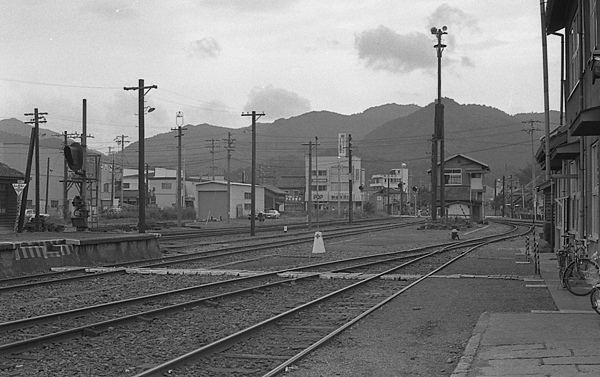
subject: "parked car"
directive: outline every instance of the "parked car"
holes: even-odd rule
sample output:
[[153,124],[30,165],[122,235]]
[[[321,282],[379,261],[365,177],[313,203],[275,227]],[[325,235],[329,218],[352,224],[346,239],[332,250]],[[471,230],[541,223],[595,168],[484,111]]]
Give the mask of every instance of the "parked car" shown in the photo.
[[265,217],[268,219],[278,219],[280,216],[280,212],[276,210],[273,209],[265,211]]
[[[258,211],[256,212],[255,213],[255,219],[259,220],[258,219],[260,218],[260,214],[262,214],[263,218],[267,218],[264,211]],[[250,219],[251,219],[251,214],[248,214],[247,218]]]
[[[25,217],[26,221],[24,222],[28,222],[35,218],[36,212],[35,214],[36,210],[34,209],[26,209],[25,212]],[[50,218],[50,215],[49,214],[41,213],[39,214],[41,219],[46,219]]]

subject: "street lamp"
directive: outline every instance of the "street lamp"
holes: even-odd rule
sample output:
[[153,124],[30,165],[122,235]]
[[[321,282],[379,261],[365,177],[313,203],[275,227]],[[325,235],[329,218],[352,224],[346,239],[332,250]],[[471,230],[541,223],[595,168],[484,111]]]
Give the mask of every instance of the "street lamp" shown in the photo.
[[[444,151],[444,107],[441,101],[441,60],[443,51],[446,45],[442,43],[442,36],[448,34],[444,25],[441,29],[434,27],[431,28],[431,33],[437,37],[437,44],[433,46],[437,50],[438,68],[438,91],[437,102],[435,106],[434,133],[433,142],[435,145],[439,139],[440,154],[440,200],[441,216],[446,218],[445,199],[445,174]],[[435,175],[437,171],[437,162],[432,168],[432,207],[433,205],[432,217],[435,221],[436,215],[436,204],[437,176]],[[437,156],[432,157],[432,164],[436,162]],[[434,145],[433,152],[437,155],[437,149]]]

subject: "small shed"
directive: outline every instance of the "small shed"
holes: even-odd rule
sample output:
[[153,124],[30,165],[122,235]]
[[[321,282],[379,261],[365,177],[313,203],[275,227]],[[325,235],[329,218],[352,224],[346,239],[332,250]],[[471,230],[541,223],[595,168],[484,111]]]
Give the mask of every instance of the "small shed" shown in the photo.
[[[229,204],[227,198],[227,182],[223,181],[210,181],[197,183],[195,191],[197,204],[196,211],[198,220],[226,220],[229,208],[230,218],[245,218],[251,211],[251,194],[252,186],[249,184],[233,182],[230,183],[231,193]],[[256,199],[255,208],[256,212],[264,210],[264,197],[265,199],[264,187],[256,185]]]
[[24,174],[14,169],[3,163],[0,163],[0,233],[9,233],[13,231],[17,217],[18,195],[12,185],[24,180]]

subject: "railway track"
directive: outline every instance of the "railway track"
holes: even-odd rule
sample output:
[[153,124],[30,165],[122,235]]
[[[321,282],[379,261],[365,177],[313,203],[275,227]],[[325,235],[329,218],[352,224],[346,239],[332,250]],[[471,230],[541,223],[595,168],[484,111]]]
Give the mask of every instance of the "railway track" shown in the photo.
[[[314,236],[307,234],[289,234],[291,235],[278,236],[274,239],[267,239],[248,242],[247,240],[237,241],[242,244],[235,246],[221,246],[215,249],[202,250],[189,253],[165,256],[160,258],[132,261],[109,265],[104,267],[112,267],[112,270],[90,274],[86,272],[86,268],[75,268],[75,269],[16,278],[0,280],[0,293],[14,291],[87,279],[92,279],[102,276],[117,275],[126,273],[124,267],[155,268],[205,261],[217,257],[225,258],[254,253],[263,253],[268,249],[296,245],[313,241]],[[373,224],[369,223],[360,225],[347,229],[340,229],[328,231],[326,235],[328,239],[391,229],[399,227],[413,226],[417,223],[402,223],[395,221]],[[226,240],[218,242],[229,244],[236,241]]]
[[[299,268],[284,275],[283,271],[269,272],[237,280],[237,288],[216,296],[207,293],[199,299],[171,305],[159,304],[162,308],[133,313],[99,323],[88,323],[71,329],[32,338],[30,334],[40,332],[40,324],[54,322],[60,319],[81,317],[85,313],[54,313],[51,318],[23,320],[19,323],[1,324],[0,333],[8,333],[38,326],[24,334],[28,339],[2,345],[0,354],[28,351],[31,356],[33,347],[82,336],[110,339],[115,328],[119,327],[119,334],[144,332],[143,327],[168,326],[169,319],[163,315],[177,312],[178,323],[185,323],[184,328],[176,330],[181,334],[197,331],[209,337],[201,341],[205,345],[185,355],[175,355],[174,359],[137,375],[161,375],[186,362],[197,359],[201,361],[190,369],[174,375],[195,375],[200,370],[214,369],[213,374],[218,375],[220,367],[208,366],[205,356],[214,354],[225,347],[231,351],[209,358],[213,363],[219,357],[218,365],[226,365],[228,371],[237,370],[235,366],[250,360],[250,366],[241,369],[264,372],[266,364],[273,371],[284,367],[316,344],[320,344],[361,318],[421,280],[411,283],[380,279],[408,266],[417,264],[421,260],[454,248],[454,255],[433,271],[428,271],[422,279],[433,274],[483,243],[491,242],[488,236],[458,244],[440,245],[437,251],[411,250],[411,259],[394,260],[400,257],[400,252],[357,258],[351,261],[339,261],[337,270],[332,262],[321,263]],[[330,273],[346,272],[351,269],[366,269],[370,266],[391,263],[401,263],[356,283],[347,279],[325,280],[316,278],[323,273],[314,271],[328,265]],[[288,351],[278,355],[274,348],[264,349],[270,338],[285,339],[285,333],[295,333],[292,338],[307,340],[290,347],[295,350],[291,356]],[[196,329],[184,319],[191,314],[195,318],[212,318],[220,316],[216,329]],[[251,307],[252,315],[248,314],[248,324],[235,316],[229,319],[223,314],[228,308],[234,311]],[[229,327],[220,331],[218,323],[236,323],[242,330],[235,332]],[[330,324],[317,325],[319,315],[337,319]],[[258,331],[267,328],[271,331],[285,329],[284,334]],[[258,333],[263,341],[253,344],[243,339],[257,339]],[[212,283],[212,289],[230,284],[231,282]],[[276,296],[275,306],[262,296]],[[151,301],[157,298],[139,298],[138,304]],[[270,292],[260,294],[260,306],[253,297],[259,292]],[[221,340],[210,341],[216,334],[224,334]],[[92,313],[98,314],[100,307],[85,309]],[[193,287],[187,294],[208,288]],[[240,284],[242,280],[246,283],[255,282],[242,288]],[[260,279],[272,279],[267,283],[259,283]],[[262,350],[258,355],[247,350]],[[329,290],[327,294],[314,297],[325,290]],[[338,320],[344,316],[344,324],[340,325]],[[297,318],[300,314],[307,319],[301,321]],[[167,353],[161,353],[161,358],[165,361]],[[282,297],[290,297],[284,302],[280,302]],[[149,337],[148,344],[154,344],[153,339]],[[361,312],[356,316],[347,313]],[[135,373],[135,368],[129,370],[130,374]],[[359,303],[354,297],[362,297]],[[291,344],[284,340],[280,344]],[[235,340],[234,344],[227,343]]]

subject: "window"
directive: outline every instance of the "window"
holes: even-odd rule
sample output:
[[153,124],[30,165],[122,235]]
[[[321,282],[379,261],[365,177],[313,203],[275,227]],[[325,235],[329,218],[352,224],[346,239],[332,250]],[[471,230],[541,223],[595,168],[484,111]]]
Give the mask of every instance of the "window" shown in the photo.
[[579,75],[581,70],[580,63],[580,53],[578,25],[578,21],[579,17],[576,13],[570,26],[568,34],[568,56],[569,60],[568,81],[568,85],[569,93],[574,89],[577,84],[579,80]]
[[444,173],[445,183],[447,185],[462,185],[462,173],[461,169],[445,169],[445,175]]
[[590,33],[589,37],[590,49],[593,50],[598,49],[599,45],[599,32],[598,21],[599,23],[598,17],[597,6],[598,0],[589,0],[589,16]]
[[57,200],[51,200],[50,204],[51,206],[51,208],[58,208],[59,204],[59,201]]
[[9,200],[8,199],[8,184],[0,184],[0,214],[6,214],[8,211]]
[[244,206],[244,210],[247,211],[251,211],[251,203],[245,203]]
[[130,183],[123,183],[123,189],[129,189],[130,187]]
[[110,192],[110,183],[104,183],[103,188],[103,192]]
[[244,199],[249,200],[251,200],[252,196],[251,198],[251,192],[244,192]]
[[165,190],[171,190],[172,188],[172,183],[162,183],[161,186],[162,189]]

